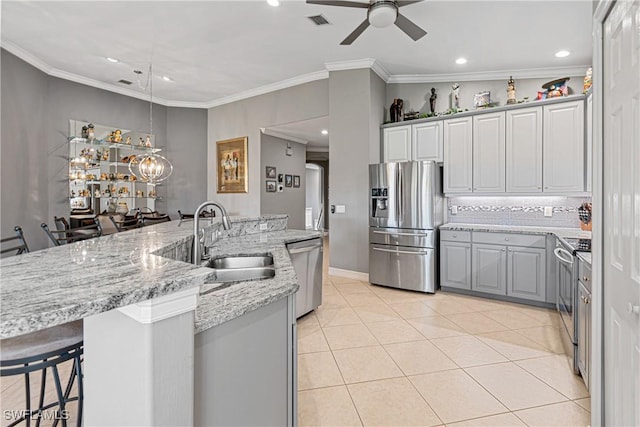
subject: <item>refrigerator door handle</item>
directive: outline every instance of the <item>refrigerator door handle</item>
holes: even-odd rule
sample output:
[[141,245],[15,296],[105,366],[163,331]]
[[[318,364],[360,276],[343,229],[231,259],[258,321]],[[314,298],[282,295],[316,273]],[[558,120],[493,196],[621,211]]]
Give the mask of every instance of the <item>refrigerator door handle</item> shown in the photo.
[[376,234],[388,235],[399,236],[406,236],[423,237],[427,237],[430,235],[427,233],[411,233],[395,232],[391,232],[374,230],[373,233]]
[[419,251],[413,251],[393,250],[374,247],[372,249],[375,251],[392,253],[397,254],[401,254],[420,255],[427,255],[428,253],[429,252]]

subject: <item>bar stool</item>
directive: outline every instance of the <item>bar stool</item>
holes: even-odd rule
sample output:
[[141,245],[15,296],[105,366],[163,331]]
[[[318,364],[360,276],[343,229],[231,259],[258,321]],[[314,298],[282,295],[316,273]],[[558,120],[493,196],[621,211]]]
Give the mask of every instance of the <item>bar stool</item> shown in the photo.
[[42,223],[41,227],[46,233],[55,246],[98,237],[102,235],[102,228],[98,220],[95,217],[92,224],[80,227],[72,228],[68,227],[68,223],[65,227],[66,220],[63,218],[54,217],[57,229],[55,230],[51,230],[46,223]]
[[[215,212],[212,208],[211,210],[202,212],[201,211],[200,218],[211,218],[216,217]],[[186,214],[181,212],[181,210],[176,211],[178,212],[180,220],[188,219],[192,219],[194,218],[194,214]]]
[[[24,375],[25,385],[25,410],[7,412],[6,405],[4,416],[11,413],[15,418],[7,427],[12,427],[24,421],[28,427],[34,417],[38,427],[43,419],[48,420],[52,417],[44,411],[55,407],[54,427],[61,421],[62,426],[67,427],[68,411],[65,406],[72,401],[78,401],[77,427],[82,425],[83,400],[82,362],[83,346],[83,321],[79,320],[72,322],[0,341],[0,377]],[[20,227],[15,227],[16,237],[1,239],[2,244],[18,239],[20,246],[2,249],[3,253],[15,250],[20,254],[29,252],[27,244]],[[41,372],[40,390],[37,408],[32,410],[31,399],[31,386],[30,375],[39,371]],[[48,368],[52,372],[57,400],[45,404]],[[59,365],[73,359],[73,366],[65,386],[61,383]],[[78,395],[71,397],[72,387],[77,380]]]
[[147,208],[142,208],[140,212],[142,226],[147,226],[165,222],[172,221],[168,214],[162,214],[154,210]]
[[110,220],[114,225],[118,232],[120,232],[140,228],[142,225],[141,219],[138,212],[136,212],[135,215],[123,215],[119,214],[115,215],[109,215]]

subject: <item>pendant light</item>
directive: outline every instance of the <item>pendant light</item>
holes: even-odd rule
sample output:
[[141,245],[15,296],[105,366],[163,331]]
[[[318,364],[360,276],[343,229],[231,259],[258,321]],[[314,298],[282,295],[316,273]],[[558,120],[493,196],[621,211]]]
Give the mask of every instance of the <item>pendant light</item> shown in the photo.
[[170,161],[164,157],[156,153],[156,150],[150,146],[153,133],[153,121],[152,116],[153,110],[152,91],[153,85],[152,66],[150,63],[147,82],[143,88],[140,82],[140,76],[142,72],[138,70],[133,71],[138,75],[138,83],[140,87],[146,90],[146,87],[149,86],[150,100],[150,118],[149,135],[147,135],[148,152],[144,154],[140,154],[132,157],[129,163],[129,171],[140,180],[152,184],[157,184],[169,178],[173,171],[173,167]]

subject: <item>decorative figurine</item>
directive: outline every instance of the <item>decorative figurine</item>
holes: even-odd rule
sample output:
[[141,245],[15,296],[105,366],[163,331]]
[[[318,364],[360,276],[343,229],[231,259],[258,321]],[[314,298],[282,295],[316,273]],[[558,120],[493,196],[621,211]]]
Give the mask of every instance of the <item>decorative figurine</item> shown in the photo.
[[83,125],[81,133],[81,137],[86,139],[87,137],[88,139],[88,127]]
[[143,146],[145,145],[144,141],[142,137],[139,138],[139,142],[138,144],[139,146]]
[[87,138],[91,140],[95,139],[95,132],[94,125],[90,123],[90,124],[87,125]]
[[512,77],[511,75],[507,85],[507,104],[513,104],[517,103],[516,96],[516,90],[515,83]]
[[460,84],[455,82],[452,86],[451,99],[451,104],[452,108],[456,109],[460,109],[459,100]]
[[151,139],[150,135],[147,135],[146,137],[145,146],[149,148],[153,147],[152,146]]
[[114,135],[113,138],[114,142],[119,143],[123,142],[122,141],[122,134],[121,130],[118,129],[114,131]]
[[583,94],[585,93],[591,88],[592,84],[592,67],[589,67],[589,68],[586,72],[583,83]]
[[435,88],[431,88],[431,95],[429,99],[430,105],[430,109],[431,113],[435,113],[435,108],[437,97],[436,90]]
[[127,136],[125,142],[125,144],[130,145],[131,145],[131,136]]
[[395,98],[390,108],[390,118],[391,122],[398,122],[402,120],[402,118],[403,100],[399,98]]

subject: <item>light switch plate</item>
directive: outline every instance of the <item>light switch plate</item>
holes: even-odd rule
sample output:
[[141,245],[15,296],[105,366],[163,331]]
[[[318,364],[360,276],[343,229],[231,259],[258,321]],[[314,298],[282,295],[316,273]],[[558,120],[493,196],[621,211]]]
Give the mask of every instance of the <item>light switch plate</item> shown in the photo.
[[453,215],[457,215],[458,211],[458,209],[457,205],[452,205],[451,208],[451,214]]
[[268,228],[268,224],[266,223],[260,223],[259,226],[259,230],[262,231],[266,231]]
[[344,214],[346,211],[346,206],[344,205],[336,205],[336,209],[335,213],[340,214]]
[[545,206],[544,209],[544,216],[547,217],[552,217],[553,215],[553,208],[548,206]]

